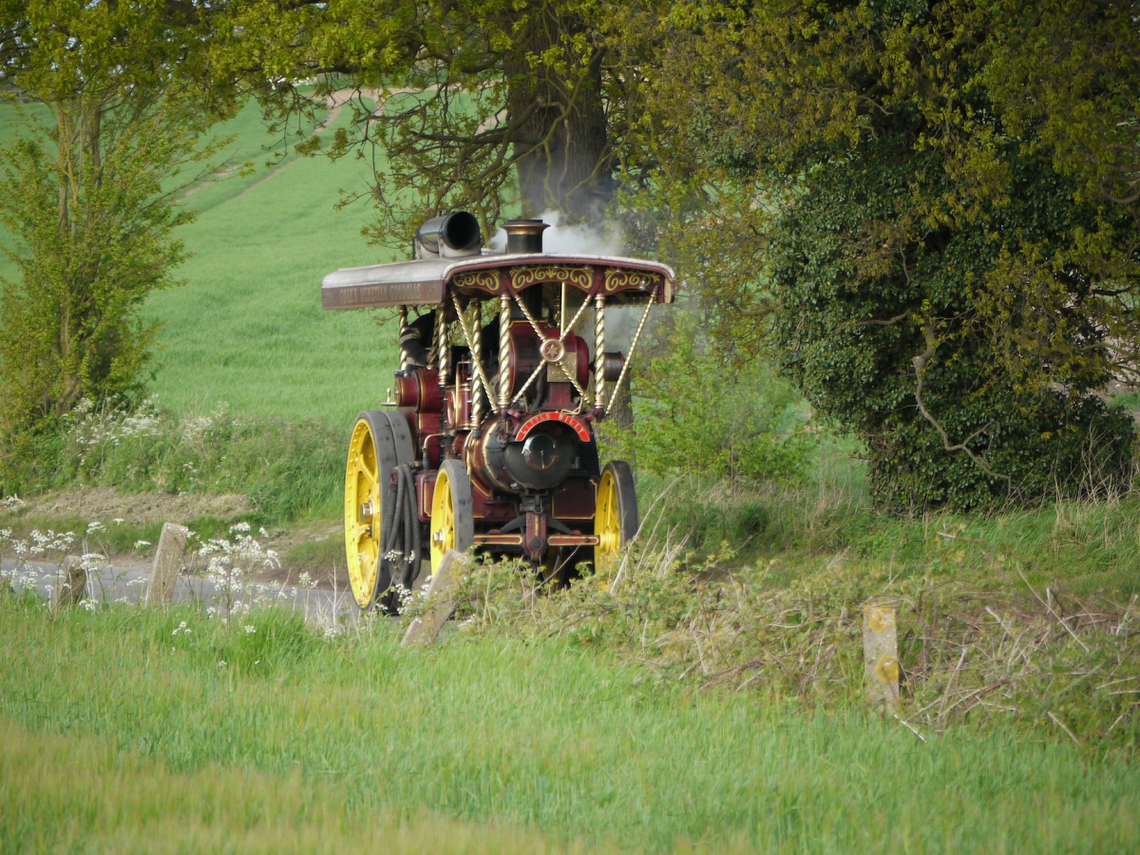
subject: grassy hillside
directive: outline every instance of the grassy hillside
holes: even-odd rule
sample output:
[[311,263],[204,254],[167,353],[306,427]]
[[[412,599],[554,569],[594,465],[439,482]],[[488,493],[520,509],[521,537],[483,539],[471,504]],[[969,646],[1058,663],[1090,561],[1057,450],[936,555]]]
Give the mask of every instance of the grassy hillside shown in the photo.
[[[356,413],[382,399],[397,357],[394,335],[377,327],[373,315],[365,312],[332,313],[321,311],[319,289],[322,276],[336,268],[390,260],[394,250],[369,247],[359,233],[371,214],[363,204],[335,211],[341,188],[360,189],[371,175],[361,161],[293,158],[266,168],[262,145],[270,142],[252,105],[222,132],[239,134],[233,152],[238,163],[252,158],[257,169],[251,176],[235,172],[196,191],[185,200],[199,215],[180,235],[194,256],[182,270],[187,286],[153,295],[147,313],[165,323],[159,369],[153,387],[163,406],[206,410],[227,401],[235,412],[296,418],[315,418],[349,427]],[[345,110],[337,121],[349,120]]]

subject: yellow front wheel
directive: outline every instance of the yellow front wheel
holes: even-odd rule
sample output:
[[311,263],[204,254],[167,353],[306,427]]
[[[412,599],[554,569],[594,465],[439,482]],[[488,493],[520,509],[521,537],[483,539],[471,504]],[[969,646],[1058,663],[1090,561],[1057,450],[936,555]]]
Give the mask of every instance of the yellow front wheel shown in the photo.
[[594,550],[596,562],[600,563],[614,555],[636,535],[638,528],[638,511],[636,493],[631,468],[623,461],[612,461],[604,467],[598,484],[595,517],[595,533],[598,538],[598,543]]
[[465,467],[457,460],[447,460],[441,464],[435,482],[432,500],[430,523],[430,554],[432,574],[436,572],[449,550],[455,550],[462,553],[470,549],[474,541],[474,525],[471,483]]

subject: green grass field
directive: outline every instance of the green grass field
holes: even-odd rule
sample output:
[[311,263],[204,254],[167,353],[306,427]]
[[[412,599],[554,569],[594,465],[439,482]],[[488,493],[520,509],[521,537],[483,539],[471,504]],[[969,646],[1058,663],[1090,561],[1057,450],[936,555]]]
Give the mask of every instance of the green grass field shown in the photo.
[[[250,106],[221,134],[238,133],[233,155],[238,163],[251,159],[258,168],[251,176],[234,173],[191,194],[186,203],[198,212],[197,220],[182,231],[181,237],[194,255],[181,271],[187,285],[152,296],[146,314],[165,323],[153,389],[163,407],[208,411],[225,401],[236,413],[317,419],[349,428],[356,413],[383,399],[398,357],[393,333],[377,326],[374,316],[366,312],[330,313],[320,309],[320,281],[335,268],[387,261],[401,248],[370,248],[360,233],[372,213],[363,203],[335,211],[340,189],[360,190],[371,176],[362,162],[349,157],[332,164],[325,158],[292,158],[267,169],[261,145],[267,142],[256,107]],[[337,121],[350,119],[346,109]]]
[[[1092,759],[1071,743],[1040,745],[1015,741],[999,731],[982,735],[958,731],[922,742],[904,727],[857,713],[810,713],[750,694],[695,693],[645,679],[639,667],[580,651],[562,641],[458,640],[431,650],[400,650],[385,626],[327,640],[295,619],[264,611],[228,627],[193,610],[148,613],[122,607],[50,617],[38,604],[0,595],[6,653],[0,661],[0,805],[0,851],[360,851],[391,839],[397,852],[429,845],[444,851],[572,851],[957,852],[1124,852],[1140,843],[1140,772],[1133,762]],[[173,633],[184,620],[193,633]]]

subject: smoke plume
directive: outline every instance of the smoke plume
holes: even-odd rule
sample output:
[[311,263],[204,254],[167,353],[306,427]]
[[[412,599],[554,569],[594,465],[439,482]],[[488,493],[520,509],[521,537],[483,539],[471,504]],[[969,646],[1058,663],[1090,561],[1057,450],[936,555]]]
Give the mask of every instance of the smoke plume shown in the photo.
[[[569,225],[562,225],[563,216],[561,212],[554,210],[546,210],[538,218],[550,226],[543,232],[543,248],[545,252],[558,253],[621,256],[624,244],[619,224],[607,222],[600,228],[583,224]],[[497,251],[502,251],[506,245],[506,232],[500,228],[491,238],[488,246]]]

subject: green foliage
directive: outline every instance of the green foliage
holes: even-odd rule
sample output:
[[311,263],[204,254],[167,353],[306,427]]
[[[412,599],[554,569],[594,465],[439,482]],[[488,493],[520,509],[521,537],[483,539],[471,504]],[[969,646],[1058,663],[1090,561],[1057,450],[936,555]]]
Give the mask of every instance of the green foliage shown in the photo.
[[785,367],[815,407],[866,439],[878,500],[894,508],[1030,499],[1079,484],[1070,477],[1083,449],[1101,445],[1091,469],[1118,488],[1128,473],[1132,430],[1089,396],[1116,371],[1135,369],[1140,275],[1135,255],[1138,149],[1134,94],[1140,78],[1138,34],[1125,7],[1063,2],[1042,9],[1009,0],[981,5],[953,0],[942,4],[854,2],[834,5],[690,3],[677,7],[664,22],[665,42],[645,144],[653,162],[674,164],[645,171],[651,194],[660,188],[670,204],[648,207],[661,249],[693,264],[717,334],[746,347],[778,346]]
[[606,427],[604,439],[612,455],[635,461],[638,469],[662,475],[679,475],[725,481],[734,488],[771,480],[793,480],[800,474],[813,442],[804,429],[808,414],[800,396],[761,362],[737,367],[726,362],[700,332],[696,315],[679,307],[662,320],[632,371],[636,418],[630,428]]
[[947,505],[961,509],[1055,496],[1112,497],[1132,489],[1134,474],[1134,424],[1129,414],[1107,408],[1093,395],[1081,398],[1048,391],[1031,396],[1000,390],[951,407],[941,423],[946,430],[962,437],[983,437],[976,444],[992,474],[963,453],[947,451],[940,435],[924,420],[893,414],[869,441],[871,490],[882,503],[892,508],[915,511],[927,506]]
[[118,153],[104,153],[102,167],[120,178],[71,185],[68,173],[88,174],[97,170],[89,146],[77,144],[75,154],[54,158],[49,148],[61,147],[58,135],[39,127],[35,138],[21,138],[4,152],[4,180],[0,182],[0,217],[24,247],[12,253],[21,273],[20,282],[4,282],[0,337],[0,376],[4,392],[0,423],[9,431],[24,429],[47,417],[65,413],[85,395],[108,401],[139,393],[141,373],[150,356],[155,328],[139,320],[139,308],[149,291],[175,284],[168,271],[183,259],[182,246],[171,234],[180,219],[169,205],[161,201],[154,165],[185,153],[151,128],[145,129],[143,144]]
[[[993,235],[1036,224],[1039,235],[1061,238],[1055,226],[1077,215],[1068,193],[1035,186],[1043,179],[1041,164],[1020,163],[1034,178],[992,214],[996,232],[971,229],[934,235],[874,275],[864,275],[849,246],[850,236],[866,230],[887,209],[906,210],[901,188],[916,181],[924,159],[886,152],[870,142],[841,164],[820,166],[801,182],[800,191],[786,204],[771,235],[772,286],[781,304],[773,322],[774,338],[783,349],[784,369],[820,411],[867,439],[873,492],[884,505],[905,511],[943,504],[965,508],[1013,499],[1034,499],[1054,492],[1091,494],[1128,488],[1132,471],[1133,426],[1127,415],[1110,411],[1088,391],[1107,377],[1084,358],[1054,366],[1051,376],[1060,389],[1030,386],[1011,375],[999,356],[999,346],[978,321],[978,305],[987,292],[967,287],[997,265],[1003,248]],[[1091,357],[1107,352],[1095,322],[1069,307],[1028,313],[1049,318]]]
[[19,269],[19,279],[3,281],[0,321],[0,432],[15,434],[67,412],[85,397],[113,401],[137,394],[151,353],[155,328],[139,319],[139,308],[149,292],[175,284],[169,271],[183,259],[183,248],[172,232],[188,216],[172,207],[179,169],[211,152],[196,147],[198,138],[219,113],[230,108],[225,87],[202,95],[209,82],[197,20],[169,16],[161,5],[128,3],[83,5],[63,0],[37,0],[0,16],[0,37],[14,53],[0,80],[15,93],[41,101],[50,117],[45,122],[30,115],[13,142],[0,152],[0,218],[17,240],[10,254]]
[[902,522],[875,515],[869,499],[865,464],[849,455],[857,452],[848,441],[837,448],[836,439],[823,432],[814,435],[817,459],[806,458],[796,478],[732,484],[724,480],[713,480],[697,472],[687,476],[655,476],[638,467],[637,484],[643,537],[683,545],[683,550],[700,557],[721,552],[727,542],[739,556],[737,564],[746,565],[762,556],[786,555],[796,562],[806,556],[831,555],[853,547],[882,529],[891,530]]

